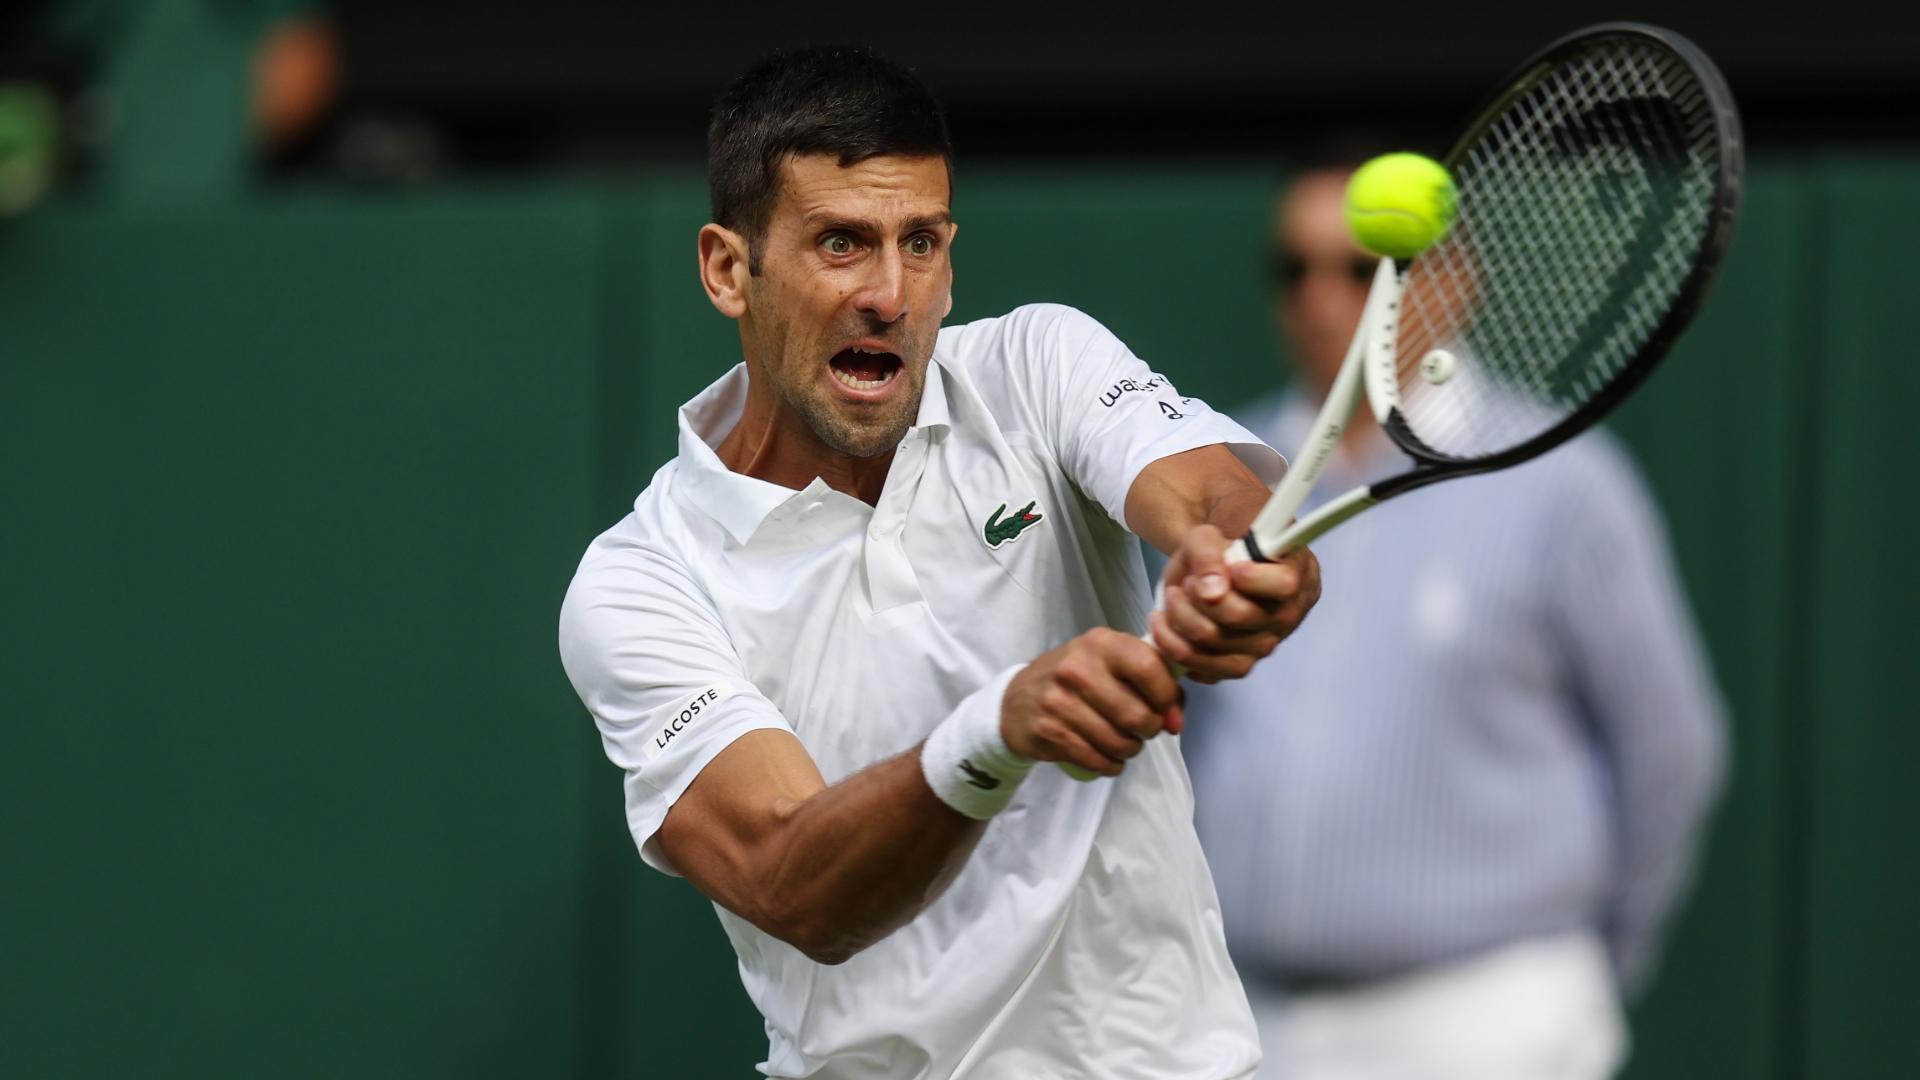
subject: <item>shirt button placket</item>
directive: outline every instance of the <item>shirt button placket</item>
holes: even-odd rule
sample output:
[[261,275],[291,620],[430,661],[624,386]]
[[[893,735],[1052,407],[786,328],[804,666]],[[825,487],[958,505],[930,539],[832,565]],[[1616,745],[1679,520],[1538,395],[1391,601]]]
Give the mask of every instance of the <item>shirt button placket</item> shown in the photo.
[[896,456],[887,491],[876,507],[869,525],[866,556],[870,570],[869,578],[875,587],[873,601],[882,609],[921,599],[916,576],[909,564],[902,540],[906,505],[917,486],[924,464],[925,432],[914,432],[902,445]]

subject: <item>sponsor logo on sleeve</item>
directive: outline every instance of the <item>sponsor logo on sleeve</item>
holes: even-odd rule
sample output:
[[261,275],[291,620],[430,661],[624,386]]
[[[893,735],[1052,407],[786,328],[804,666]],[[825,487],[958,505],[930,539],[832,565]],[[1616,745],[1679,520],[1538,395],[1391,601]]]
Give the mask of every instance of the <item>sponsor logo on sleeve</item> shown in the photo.
[[652,732],[642,750],[649,760],[657,759],[671,749],[677,740],[681,739],[731,693],[731,687],[723,682],[710,686],[679,707],[671,710]]
[[[1128,394],[1151,394],[1163,389],[1178,395],[1165,375],[1155,373],[1145,380],[1126,378],[1120,379],[1102,393],[1099,399],[1102,406],[1111,409]],[[1170,420],[1184,419],[1187,414],[1166,400],[1159,400],[1157,404],[1164,417]],[[1181,406],[1189,405],[1194,400],[1190,397],[1179,397],[1178,401]]]

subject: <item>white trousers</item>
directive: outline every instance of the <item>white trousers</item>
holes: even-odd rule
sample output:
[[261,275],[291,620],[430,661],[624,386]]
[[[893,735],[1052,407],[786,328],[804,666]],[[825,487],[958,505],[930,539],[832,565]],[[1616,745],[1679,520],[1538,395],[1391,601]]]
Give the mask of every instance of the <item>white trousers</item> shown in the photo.
[[1516,943],[1481,954],[1349,990],[1293,996],[1247,987],[1266,1053],[1258,1080],[1606,1080],[1625,1060],[1625,1025],[1603,948],[1592,935],[1578,934]]

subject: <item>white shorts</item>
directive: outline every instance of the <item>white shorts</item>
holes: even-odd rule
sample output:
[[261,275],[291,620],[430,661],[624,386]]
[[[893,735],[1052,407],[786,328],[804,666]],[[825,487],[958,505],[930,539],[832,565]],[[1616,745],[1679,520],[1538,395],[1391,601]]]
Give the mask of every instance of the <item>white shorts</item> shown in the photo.
[[1603,947],[1591,934],[1582,933],[1514,943],[1488,952],[1345,990],[1286,996],[1251,985],[1247,987],[1266,1053],[1259,1080],[1605,1080],[1625,1061],[1626,1028]]

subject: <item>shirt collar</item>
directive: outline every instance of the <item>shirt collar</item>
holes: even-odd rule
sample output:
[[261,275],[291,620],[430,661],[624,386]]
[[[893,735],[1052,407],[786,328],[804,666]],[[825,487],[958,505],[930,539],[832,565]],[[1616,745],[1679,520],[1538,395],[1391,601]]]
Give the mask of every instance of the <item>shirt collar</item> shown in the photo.
[[[793,498],[831,491],[818,476],[805,489],[796,490],[731,471],[720,461],[714,449],[739,421],[746,400],[749,377],[744,363],[739,364],[678,409],[678,456],[685,495],[690,502],[721,525],[736,543],[744,544],[774,510]],[[951,429],[952,423],[945,386],[946,372],[937,359],[930,362],[916,422],[907,434]]]

